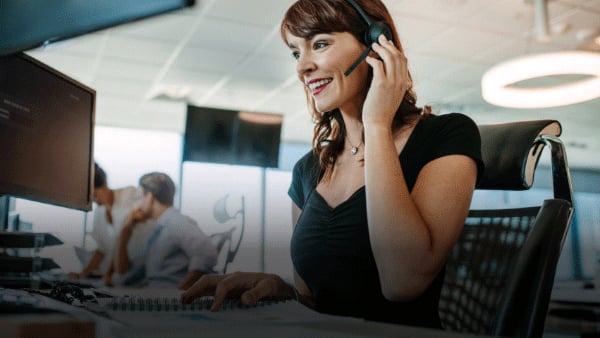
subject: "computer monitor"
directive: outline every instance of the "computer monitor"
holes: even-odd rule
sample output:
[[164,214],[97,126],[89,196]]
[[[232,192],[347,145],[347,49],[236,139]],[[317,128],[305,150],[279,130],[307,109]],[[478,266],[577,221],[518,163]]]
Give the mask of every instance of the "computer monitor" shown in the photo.
[[0,2],[0,56],[14,53],[52,42],[62,40],[123,23],[148,17],[193,5],[195,0],[102,0],[98,1],[88,0],[77,1],[69,0],[9,0]]
[[95,120],[95,102],[96,92],[92,89],[27,55],[22,53],[0,57],[0,194],[82,210],[92,210],[93,161],[93,135]]
[[240,111],[237,115],[237,131],[234,136],[235,140],[234,156],[237,164],[255,166],[277,168],[279,157],[280,139],[283,116],[279,114]]
[[231,110],[188,105],[184,140],[183,161],[205,162],[266,167],[278,167],[280,139],[283,116],[278,114]]

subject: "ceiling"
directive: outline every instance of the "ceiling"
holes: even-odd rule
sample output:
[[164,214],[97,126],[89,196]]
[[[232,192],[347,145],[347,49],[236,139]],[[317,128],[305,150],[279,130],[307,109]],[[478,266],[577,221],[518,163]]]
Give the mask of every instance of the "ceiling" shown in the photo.
[[[27,53],[97,90],[97,124],[102,125],[157,129],[184,132],[185,104],[284,114],[283,141],[310,143],[312,127],[307,111],[304,93],[295,75],[295,62],[279,37],[279,22],[292,0],[199,0],[195,7],[100,31],[32,50]],[[600,0],[550,0],[548,10],[548,20],[552,34],[550,42],[538,42],[534,29],[534,10],[530,0],[487,1],[483,0],[384,0],[395,19],[414,79],[419,105],[430,104],[437,113],[456,111],[465,113],[479,123],[545,118],[559,119],[563,126],[563,135],[571,167],[600,169],[600,99],[558,108],[517,110],[492,106],[481,98],[480,79],[486,70],[497,63],[526,54],[578,49],[600,33]],[[182,99],[167,98],[164,94],[168,86],[189,87],[191,91]],[[569,79],[564,77],[534,80],[530,85],[556,84]]]

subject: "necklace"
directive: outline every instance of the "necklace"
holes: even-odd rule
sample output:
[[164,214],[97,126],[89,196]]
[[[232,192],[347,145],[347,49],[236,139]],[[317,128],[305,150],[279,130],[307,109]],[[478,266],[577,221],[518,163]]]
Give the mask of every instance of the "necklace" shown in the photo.
[[348,142],[351,147],[351,149],[350,150],[352,155],[356,155],[358,152],[359,147],[363,144],[362,138],[359,144],[357,145],[356,146],[352,144],[348,138],[347,137]]

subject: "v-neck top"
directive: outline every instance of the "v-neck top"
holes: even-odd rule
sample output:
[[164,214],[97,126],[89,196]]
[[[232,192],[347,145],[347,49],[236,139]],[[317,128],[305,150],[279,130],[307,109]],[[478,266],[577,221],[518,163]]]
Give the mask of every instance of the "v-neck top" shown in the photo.
[[[291,256],[295,270],[308,286],[314,298],[316,309],[324,313],[357,317],[378,321],[437,328],[441,328],[438,312],[438,305],[445,269],[441,271],[428,288],[417,299],[402,302],[390,301],[383,296],[378,273],[369,238],[367,216],[365,186],[359,188],[346,200],[334,207],[329,206],[326,200],[317,192],[316,187],[323,174],[318,159],[311,151],[301,158],[294,166],[291,185],[288,192],[292,200],[302,211],[294,230],[291,242]],[[452,113],[452,114],[424,116],[416,125],[399,157],[408,189],[412,190],[420,170],[430,161],[450,154],[459,154],[471,157],[477,164],[479,177],[483,170],[480,135],[476,125],[467,115]]]

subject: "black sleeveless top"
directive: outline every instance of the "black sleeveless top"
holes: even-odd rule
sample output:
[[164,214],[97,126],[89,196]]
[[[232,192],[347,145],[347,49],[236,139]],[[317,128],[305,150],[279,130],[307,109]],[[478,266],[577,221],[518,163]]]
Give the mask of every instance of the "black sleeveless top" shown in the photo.
[[[318,311],[331,314],[358,317],[370,320],[437,328],[441,328],[438,312],[438,305],[444,274],[444,268],[424,293],[414,300],[403,302],[388,301],[383,297],[379,278],[369,239],[366,208],[366,198],[364,186],[360,188],[350,197],[333,209],[315,189],[322,172],[319,167],[318,158],[310,151],[294,165],[292,181],[288,193],[293,201],[302,211],[294,230],[291,242],[291,256],[295,270],[310,288]],[[413,131],[399,157],[408,188],[412,190],[419,172],[428,162],[445,155],[460,154],[473,158],[477,163],[479,177],[483,168],[480,145],[480,136],[476,124],[465,115],[454,113],[439,116],[429,115],[420,120]]]

